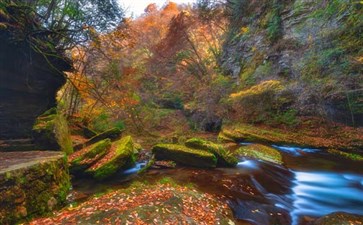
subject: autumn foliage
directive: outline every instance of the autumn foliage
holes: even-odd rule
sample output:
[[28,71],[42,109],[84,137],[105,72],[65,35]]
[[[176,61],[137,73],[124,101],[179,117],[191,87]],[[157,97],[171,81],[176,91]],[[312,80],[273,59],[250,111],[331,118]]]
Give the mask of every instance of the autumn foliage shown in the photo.
[[[81,118],[84,123],[89,124],[100,116],[105,114],[113,121],[123,120],[127,125],[138,131],[148,130],[149,121],[160,114],[151,112],[164,107],[163,102],[170,101],[175,105],[193,105],[197,108],[207,108],[220,100],[225,91],[220,92],[215,96],[210,91],[213,87],[207,88],[220,80],[218,69],[218,58],[223,41],[224,26],[227,22],[226,18],[216,16],[215,18],[205,22],[198,10],[189,6],[179,6],[171,1],[160,9],[153,3],[147,6],[143,15],[136,19],[126,19],[113,31],[106,34],[100,34],[93,30],[92,41],[86,46],[78,46],[71,51],[75,72],[68,74],[69,81],[66,87],[62,90],[60,98],[68,115]],[[207,96],[213,98],[210,103],[203,100]],[[194,103],[195,99],[201,100],[199,107]]]

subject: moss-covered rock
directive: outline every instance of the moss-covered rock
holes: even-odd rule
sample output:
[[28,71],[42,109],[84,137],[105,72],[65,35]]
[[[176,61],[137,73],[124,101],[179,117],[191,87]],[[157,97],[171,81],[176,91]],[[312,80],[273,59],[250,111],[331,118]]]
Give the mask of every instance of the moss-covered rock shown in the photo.
[[334,149],[327,149],[328,153],[332,154],[348,159],[355,161],[363,161],[363,156],[359,154],[351,152],[346,152]]
[[95,178],[98,179],[104,179],[113,175],[121,169],[130,167],[135,164],[136,157],[135,156],[134,144],[131,136],[127,136],[112,144],[111,148],[105,156],[94,164],[90,168],[85,171],[90,174]]
[[66,120],[63,115],[57,112],[57,108],[52,108],[41,115],[37,119],[33,127],[32,134],[33,132],[34,141],[38,149],[51,150],[61,150],[67,154],[71,154],[73,151],[72,142],[68,125]]
[[70,168],[72,172],[76,172],[81,171],[86,169],[99,160],[103,157],[110,148],[111,146],[111,140],[109,139],[105,139],[74,153],[69,156],[68,160],[70,164]]
[[[225,142],[248,142],[266,144],[288,145],[295,146],[317,148],[335,149],[357,151],[362,150],[362,138],[360,130],[328,123],[322,124],[322,119],[315,122],[313,121],[306,122],[308,123],[297,130],[287,130],[269,127],[262,127],[246,124],[231,125],[223,128],[219,135],[219,140]],[[312,124],[314,128],[307,128],[310,123],[317,123],[316,125]],[[319,127],[319,126],[321,126],[321,131]]]
[[215,155],[206,151],[193,149],[189,148],[185,146],[174,144],[158,144],[152,147],[152,151],[155,155],[156,159],[161,160],[172,160],[178,163],[191,166],[200,167],[216,167],[217,159]]
[[66,197],[71,185],[68,170],[67,160],[63,153],[59,152],[39,151],[31,152],[0,152],[0,160],[2,163],[0,166],[0,224],[15,224],[22,221],[27,218],[43,215],[63,206],[66,202]]
[[233,140],[237,142],[243,141],[247,142],[270,143],[290,144],[295,142],[287,135],[286,135],[270,130],[265,130],[255,127],[247,125],[242,125],[238,127],[231,129],[224,129],[221,131],[220,138],[224,137]]
[[227,137],[224,133],[225,132],[219,132],[218,137],[218,141],[222,143],[225,143],[234,142],[236,141],[232,138]]
[[123,131],[124,130],[122,130],[118,128],[113,128],[101,133],[94,136],[90,139],[85,142],[86,143],[79,144],[74,147],[75,150],[78,150],[84,148],[88,146],[104,139],[108,138],[112,140],[118,140],[121,135]]
[[245,124],[241,124],[231,128],[225,128],[220,132],[219,137],[222,140],[232,140],[236,142],[249,142],[265,144],[295,145],[307,147],[311,147],[322,148],[332,144],[328,141],[323,141],[319,138],[312,137],[295,133],[291,133],[284,132],[280,130],[269,128],[271,129],[265,129]]
[[252,145],[243,146],[239,148],[236,152],[236,154],[240,156],[244,156],[258,159],[279,164],[283,164],[282,157],[281,153],[277,150],[273,148],[264,145],[258,144],[250,144]]
[[231,153],[221,145],[199,138],[191,138],[184,143],[188,147],[207,151],[213,154],[217,157],[217,165],[219,166],[223,166],[232,167],[237,165],[238,161],[238,159]]
[[353,225],[363,224],[363,216],[352,214],[347,213],[343,212],[335,212],[322,217],[318,219],[314,222],[314,225],[350,225],[355,224]]

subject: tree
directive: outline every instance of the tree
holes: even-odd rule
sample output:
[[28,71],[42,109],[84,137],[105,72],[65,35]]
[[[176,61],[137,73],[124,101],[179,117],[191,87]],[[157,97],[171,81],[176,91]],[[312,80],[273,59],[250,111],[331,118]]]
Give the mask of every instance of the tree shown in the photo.
[[38,45],[44,42],[48,45],[60,50],[70,49],[75,46],[95,38],[97,32],[103,32],[111,30],[120,24],[123,14],[121,9],[115,0],[29,0],[25,1],[19,0],[3,0],[0,4],[0,10],[9,15],[9,19],[13,25],[17,27],[17,38],[21,41],[27,41]]

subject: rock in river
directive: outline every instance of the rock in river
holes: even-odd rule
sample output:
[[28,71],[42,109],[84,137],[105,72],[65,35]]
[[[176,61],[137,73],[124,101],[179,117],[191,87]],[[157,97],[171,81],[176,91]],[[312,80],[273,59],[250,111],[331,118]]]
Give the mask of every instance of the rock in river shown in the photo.
[[155,155],[156,159],[161,160],[172,160],[178,163],[191,166],[198,167],[208,167],[206,168],[216,167],[217,159],[215,155],[206,151],[202,150],[198,150],[189,148],[182,145],[172,144],[158,144],[153,147],[152,151]]
[[88,168],[102,158],[107,152],[110,149],[111,145],[111,140],[109,139],[104,139],[94,144],[76,152],[69,156],[68,160],[70,164],[71,168],[71,172],[76,172],[84,170]]
[[113,175],[118,171],[123,168],[127,168],[135,164],[135,155],[134,144],[131,136],[127,136],[118,141],[117,141],[112,144],[111,148],[105,156],[96,163],[89,168],[86,172],[90,174],[97,179],[104,179]]
[[237,165],[238,161],[238,159],[234,156],[226,149],[221,145],[199,138],[191,138],[184,143],[188,147],[207,151],[213,154],[217,157],[217,164],[218,166],[227,167],[233,167]]
[[258,159],[278,164],[283,164],[282,157],[281,153],[277,150],[273,148],[264,145],[258,144],[250,144],[252,145],[243,146],[238,149],[236,153],[237,154],[241,156],[244,156]]

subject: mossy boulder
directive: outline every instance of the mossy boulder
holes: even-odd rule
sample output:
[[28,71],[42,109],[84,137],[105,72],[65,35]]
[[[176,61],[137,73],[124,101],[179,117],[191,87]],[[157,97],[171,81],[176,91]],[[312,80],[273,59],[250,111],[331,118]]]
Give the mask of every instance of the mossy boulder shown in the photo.
[[38,149],[51,150],[60,150],[70,155],[73,151],[72,142],[69,129],[68,124],[66,120],[62,114],[58,112],[56,108],[52,108],[41,115],[37,119],[33,127],[32,133],[34,138],[34,141]]
[[88,168],[97,161],[101,159],[111,147],[111,140],[109,139],[105,139],[98,142],[79,151],[75,152],[69,156],[68,161],[70,164],[70,168],[72,172],[76,172],[84,170]]
[[236,152],[237,155],[242,156],[249,157],[266,161],[278,164],[283,164],[282,157],[281,153],[277,150],[271,147],[259,144],[250,144],[252,145],[243,146],[239,148]]
[[347,152],[335,149],[327,149],[328,153],[342,157],[350,160],[357,161],[363,161],[363,155],[356,153],[351,152]]
[[247,142],[265,144],[287,145],[304,147],[346,150],[358,151],[362,149],[361,136],[358,130],[346,127],[332,127],[332,124],[325,124],[322,129],[327,131],[328,133],[314,131],[319,127],[313,128],[301,127],[301,129],[290,131],[287,130],[269,127],[259,127],[247,124],[238,124],[238,125],[225,126],[219,134],[218,139],[222,142]]
[[350,225],[355,224],[353,225],[363,224],[363,216],[359,215],[351,214],[343,212],[335,212],[322,217],[316,220],[313,224],[316,225]]
[[91,138],[84,143],[79,144],[74,147],[75,150],[78,150],[88,146],[104,139],[108,138],[112,140],[116,140],[119,139],[123,131],[122,129],[116,128],[112,128],[102,133],[96,135]]
[[240,126],[236,128],[230,129],[223,129],[220,134],[219,137],[221,139],[228,139],[232,140],[236,142],[242,142],[240,141],[248,142],[269,143],[289,143],[293,142],[289,140],[288,137],[278,133],[268,130],[263,130],[255,127],[249,126],[245,125],[247,126]]
[[30,152],[0,152],[0,186],[0,224],[17,224],[30,217],[45,215],[53,210],[64,206],[66,202],[66,198],[71,186],[67,162],[66,158],[62,152],[46,151],[34,151]]
[[98,179],[104,179],[109,177],[113,175],[121,169],[125,169],[134,165],[136,160],[134,145],[133,141],[131,136],[127,136],[113,143],[110,149],[106,155],[101,159],[91,166],[90,168],[85,171],[90,174],[95,178]]
[[222,143],[225,143],[234,142],[236,141],[232,138],[228,137],[223,133],[225,132],[219,132],[218,137],[218,141]]
[[202,167],[211,168],[216,167],[217,159],[215,155],[209,152],[202,150],[198,150],[186,147],[186,146],[175,144],[158,144],[152,147],[152,151],[155,155],[156,159],[161,160],[172,160],[178,163],[191,166],[198,167]]
[[191,138],[185,142],[185,145],[190,148],[198,149],[207,151],[213,154],[217,157],[217,164],[218,166],[227,167],[233,167],[237,165],[238,161],[238,159],[231,153],[221,145],[199,138]]

